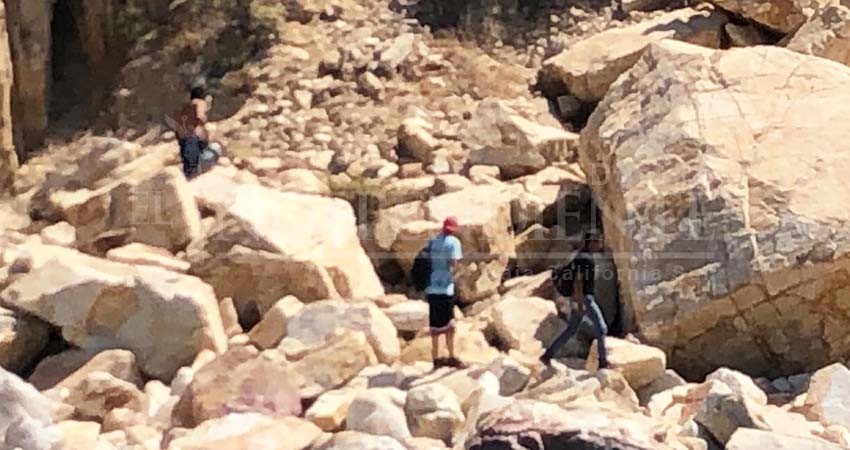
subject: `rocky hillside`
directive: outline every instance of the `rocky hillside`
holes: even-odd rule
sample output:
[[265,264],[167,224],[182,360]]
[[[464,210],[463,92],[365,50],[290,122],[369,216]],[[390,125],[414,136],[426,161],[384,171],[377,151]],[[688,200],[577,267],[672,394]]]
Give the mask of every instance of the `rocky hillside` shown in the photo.
[[[850,337],[850,238],[847,213],[850,131],[844,124],[850,91],[850,9],[839,2],[716,0],[709,3],[630,0],[620,2],[387,0],[63,0],[57,3],[4,0],[0,33],[0,410],[0,450],[431,450],[654,450],[829,450],[850,448]],[[450,214],[459,218],[465,257],[458,270],[457,353],[465,368],[433,367],[427,305],[407,279],[416,254]],[[595,342],[583,335],[565,347],[548,370],[537,359],[565,326],[564,304],[554,293],[548,269],[571,258],[584,230],[603,229],[606,252],[596,258],[596,295],[608,325],[611,369],[597,370]],[[174,136],[159,123],[201,81],[214,96],[211,130],[226,152],[218,167],[190,181],[181,174]]]

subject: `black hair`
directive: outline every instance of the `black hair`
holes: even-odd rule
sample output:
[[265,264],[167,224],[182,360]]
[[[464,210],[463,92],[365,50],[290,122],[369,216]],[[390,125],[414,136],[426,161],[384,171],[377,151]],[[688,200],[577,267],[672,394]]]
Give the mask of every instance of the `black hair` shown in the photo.
[[602,237],[600,233],[594,230],[591,230],[584,233],[583,245],[586,250],[591,241],[601,241]]
[[596,240],[600,240],[602,239],[600,233],[594,230],[590,230],[592,231],[586,231],[584,234],[584,240],[587,241]]
[[205,89],[200,86],[196,86],[190,89],[190,99],[194,100],[195,99],[204,99],[206,95]]

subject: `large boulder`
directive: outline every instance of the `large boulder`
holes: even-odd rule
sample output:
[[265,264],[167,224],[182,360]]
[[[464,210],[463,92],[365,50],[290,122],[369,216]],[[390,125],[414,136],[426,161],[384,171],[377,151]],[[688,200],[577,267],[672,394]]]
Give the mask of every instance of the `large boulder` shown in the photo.
[[230,413],[257,413],[277,417],[297,416],[302,413],[301,400],[298,391],[299,377],[283,356],[273,350],[260,353],[252,347],[236,347],[200,369],[182,395],[172,414],[172,421],[175,426],[193,428],[208,420],[225,416]]
[[370,434],[352,431],[346,431],[334,434],[329,441],[317,447],[316,450],[406,450],[406,447],[397,440],[388,436],[377,436]]
[[404,410],[406,398],[406,393],[396,388],[373,388],[358,394],[349,406],[346,422],[346,430],[355,431],[383,436],[388,436],[400,441],[411,437]]
[[[160,247],[173,251],[182,250],[191,241],[199,237],[201,230],[200,213],[185,178],[177,167],[162,168],[159,160],[151,168],[141,164],[146,158],[135,160],[131,166],[139,170],[126,173],[119,171],[104,178],[76,179],[83,187],[64,180],[66,190],[47,191],[47,205],[39,206],[39,193],[34,200],[35,214],[66,221],[76,229],[79,248],[95,251],[102,251],[111,247],[98,242],[106,236],[120,236],[121,243],[138,242]],[[49,178],[43,189],[51,185]],[[92,160],[92,164],[102,164]]]
[[100,450],[104,447],[98,447],[98,440],[101,430],[101,425],[95,422],[67,420],[57,424],[57,430],[61,433],[64,444],[67,448],[96,449]]
[[[843,330],[850,320],[838,313],[848,296],[846,276],[850,235],[843,230],[850,213],[837,202],[824,202],[820,199],[850,197],[843,174],[850,166],[850,155],[835,148],[850,137],[849,130],[832,122],[848,106],[850,69],[826,60],[771,47],[717,51],[673,41],[652,44],[632,70],[619,79],[591,117],[582,135],[581,162],[601,203],[607,243],[616,255],[625,314],[648,343],[669,353],[673,366],[687,377],[699,377],[719,366],[728,366],[757,376],[801,373],[850,356],[850,344]],[[786,112],[777,119],[776,110]]]
[[48,247],[51,256],[35,253],[32,270],[18,278],[0,293],[0,302],[30,313],[61,329],[66,340],[82,348],[122,347],[133,351],[143,372],[154,378],[170,379],[179,367],[189,364],[200,350],[205,349],[221,352],[227,345],[214,291],[199,279],[154,267],[144,266],[136,267],[112,262],[57,247]]
[[168,444],[167,450],[198,450],[217,449],[240,450],[307,450],[321,436],[321,430],[310,422],[292,417],[275,418],[256,413],[235,413],[207,421],[198,427],[179,436]]
[[127,241],[142,243],[175,251],[182,250],[191,241],[201,236],[201,220],[198,208],[185,177],[177,167],[169,167],[136,184],[124,182],[111,191],[110,211],[111,217],[109,229],[116,230],[129,228],[131,231]]
[[253,327],[248,334],[251,342],[260,349],[266,349],[276,347],[287,333],[286,323],[303,310],[304,306],[298,299],[293,296],[286,296],[278,301],[268,310],[263,315],[262,320]]
[[850,401],[850,370],[839,362],[816,372],[811,379],[805,400],[804,407],[808,416],[812,419],[818,420],[835,425],[839,425],[850,428],[850,409],[848,405]]
[[701,425],[717,440],[722,444],[726,444],[737,429],[741,428],[762,429],[770,429],[761,416],[760,406],[743,397],[724,384],[717,381],[717,383],[710,383],[710,389],[701,402],[693,419]]
[[805,54],[809,54],[836,61],[846,65],[850,64],[850,38],[847,37],[850,30],[850,8],[839,3],[835,3],[819,9],[813,15],[793,36],[786,46],[786,48]]
[[449,449],[443,441],[430,438],[414,437],[404,441],[403,444],[408,450],[445,450]]
[[46,227],[39,232],[39,236],[43,243],[50,245],[65,246],[63,247],[75,248],[77,238],[75,228],[66,222],[60,222]]
[[641,406],[647,406],[653,396],[660,393],[670,390],[683,385],[687,384],[685,380],[674,371],[669,369],[663,375],[647,385],[635,391],[636,392]]
[[[422,175],[415,173],[409,177],[397,178],[391,178],[384,182],[380,183],[381,189],[377,198],[371,197],[373,202],[377,200],[379,206],[385,207],[389,207],[404,203],[426,200],[431,197],[436,185],[437,179],[434,175]],[[399,173],[398,176],[402,177],[406,174]]]
[[456,216],[460,224],[458,235],[463,247],[464,259],[460,269],[456,275],[456,294],[461,300],[470,302],[479,300],[496,293],[510,259],[516,256],[511,217],[511,190],[503,186],[477,186],[438,196],[425,203],[425,221],[410,222],[401,228],[392,246],[398,261],[405,271],[409,273],[416,255],[440,229],[440,223],[448,216]]
[[[457,321],[456,325],[455,348],[456,357],[467,364],[478,363],[484,364],[489,362],[499,355],[499,351],[490,345],[480,327],[468,321]],[[404,347],[400,359],[404,364],[411,364],[417,361],[431,361],[431,337],[426,333],[421,333]],[[441,351],[445,353],[445,347],[441,346]]]
[[371,243],[382,253],[390,252],[399,234],[406,224],[410,222],[424,220],[425,215],[422,201],[412,201],[399,204],[381,209],[375,213],[375,218],[371,224]]
[[790,405],[782,407],[760,404],[748,389],[741,389],[741,385],[729,377],[727,372],[723,378],[734,383],[732,387],[716,377],[701,384],[684,384],[655,394],[647,404],[647,411],[651,417],[687,427],[692,427],[697,424],[701,427],[700,432],[724,444],[741,428],[769,430],[787,435],[808,438],[829,435],[825,426],[817,422],[810,421],[802,415],[788,410]]
[[296,192],[307,194],[324,195],[330,195],[330,190],[325,181],[321,178],[317,172],[306,169],[290,169],[282,172],[278,175],[277,180],[280,184],[280,190]]
[[741,428],[734,433],[725,448],[728,450],[760,450],[764,449],[781,450],[837,450],[846,449],[846,446],[819,439],[813,437],[809,438],[796,436],[791,436],[778,432],[774,432],[743,428]]
[[279,254],[247,248],[240,245],[236,245],[223,253],[195,261],[192,266],[191,273],[210,283],[219,297],[232,298],[237,311],[243,314],[255,305],[261,314],[266,312],[281,298],[290,295],[308,301],[336,298],[340,296],[329,273],[312,261],[301,261]]
[[767,405],[768,400],[767,396],[763,390],[757,386],[751,378],[740,372],[725,368],[721,368],[706,377],[706,381],[716,381],[721,382],[726,385],[731,389],[741,398],[747,399],[759,405]]
[[293,338],[308,346],[323,344],[327,339],[338,328],[362,332],[372,347],[380,362],[391,364],[399,358],[400,352],[400,346],[397,337],[397,332],[391,320],[373,302],[363,302],[349,303],[338,300],[327,300],[306,305],[301,311],[287,322],[287,337]]
[[542,381],[515,395],[516,398],[542,401],[567,408],[585,404],[596,407],[612,408],[622,412],[640,412],[637,396],[623,376],[618,372],[607,370],[591,373],[584,371],[570,370],[564,372],[558,371],[550,377],[544,377]]
[[457,429],[463,424],[464,416],[456,394],[450,389],[438,383],[430,383],[412,389],[408,392],[404,409],[407,416],[410,429],[413,436],[437,439],[449,444]]
[[564,321],[558,318],[558,312],[554,302],[534,297],[527,298],[507,297],[492,307],[492,325],[500,341],[509,348],[534,353],[539,353],[542,347],[548,346],[566,327]]
[[95,353],[91,351],[79,350],[71,350],[45,359],[38,365],[28,381],[36,387],[47,392],[67,390],[71,392],[79,389],[79,385],[92,373],[97,372],[105,373],[138,387],[142,386],[142,377],[139,371],[135,355],[131,351],[115,349]]
[[105,137],[86,137],[70,145],[68,157],[62,164],[56,166],[56,154],[50,155],[48,160],[39,161],[37,156],[30,164],[37,167],[42,164],[46,172],[42,179],[33,180],[29,186],[21,186],[22,191],[36,187],[30,203],[30,214],[35,217],[46,218],[53,222],[59,222],[67,210],[62,207],[62,197],[74,193],[83,194],[96,192],[107,192],[118,184],[123,177],[130,177],[136,180],[145,178],[165,167],[167,160],[173,158],[174,150],[170,143],[158,149],[145,148],[138,144]]
[[15,312],[4,308],[0,308],[0,367],[13,372],[19,372],[33,363],[48,343],[49,326],[36,317]]
[[508,396],[513,395],[523,390],[529,383],[531,376],[531,370],[527,367],[509,356],[503,355],[494,360],[487,366],[487,370],[495,375],[499,382],[499,395]]
[[81,380],[73,389],[54,390],[61,401],[75,408],[75,417],[84,420],[102,422],[112,410],[120,408],[141,412],[145,401],[144,394],[133,384],[115,377],[105,372],[91,372]]
[[772,1],[750,0],[711,0],[711,2],[731,12],[742,16],[780,32],[787,33],[792,32],[802,25],[814,12],[823,7],[827,6],[829,2],[822,0],[786,0]]
[[300,392],[301,398],[312,399],[329,390],[341,387],[353,378],[365,368],[377,363],[376,357],[363,332],[347,330],[337,335],[326,342],[321,344],[295,363],[293,368],[302,378]]
[[469,163],[476,164],[497,166],[505,177],[512,178],[540,171],[553,162],[565,162],[574,157],[578,140],[578,136],[561,128],[558,124],[542,124],[524,117],[504,101],[492,99],[482,101],[470,120],[459,133],[463,144],[470,150]]
[[187,262],[177,258],[165,249],[144,244],[138,243],[132,243],[125,246],[111,249],[105,253],[106,259],[121,263],[133,265],[148,265],[160,267],[171,271],[183,273],[187,273],[191,265]]
[[398,134],[399,152],[401,156],[408,156],[424,163],[431,162],[433,154],[440,146],[440,142],[433,136],[433,125],[429,123],[426,119],[419,117],[411,117],[402,121],[397,133]]
[[0,369],[0,434],[0,448],[11,449],[19,448],[30,450],[61,450],[61,432],[55,425],[56,421],[67,417],[73,411],[66,406],[52,400],[41,394],[33,387],[10,372]]
[[[273,282],[288,287],[292,292],[276,292],[273,302],[289,293],[304,301],[321,299],[336,294],[344,298],[377,297],[385,293],[375,271],[359,240],[354,213],[350,205],[342,200],[310,195],[278,191],[255,184],[232,184],[231,191],[218,197],[204,198],[205,193],[195,193],[207,204],[216,209],[222,219],[209,235],[190,248],[194,265],[205,269],[197,269],[218,291],[229,287],[230,277],[227,259],[209,268],[205,261],[226,255],[237,245],[253,250],[280,255],[284,261],[276,261],[277,270],[261,272],[263,278],[235,279],[236,283],[246,288],[239,296],[253,298],[263,298],[263,287]],[[263,261],[245,267],[236,266],[237,274],[242,274]],[[218,294],[222,297],[231,296],[236,302],[238,296]],[[282,274],[288,283],[280,283]]]
[[406,385],[411,390],[436,383],[441,385],[452,391],[460,404],[461,410],[468,420],[474,418],[468,413],[477,400],[475,395],[482,390],[496,394],[500,391],[499,382],[495,375],[476,365],[471,368],[457,370],[445,369],[433,370],[429,373],[421,376]]
[[658,18],[641,22],[627,27],[615,28],[596,34],[589,38],[576,43],[561,53],[545,61],[541,75],[542,79],[549,83],[563,83],[571,94],[586,102],[593,102],[601,100],[621,74],[627,71],[637,62],[648,45],[666,39],[674,39],[713,48],[720,48],[723,36],[723,27],[728,18],[720,11],[699,11],[692,9],[681,9],[664,15]]
[[[0,31],[0,67],[0,120],[4,125],[0,131],[0,188],[5,189],[12,185],[15,173],[18,167],[18,160],[13,141],[12,125],[12,106],[13,72],[11,53],[7,29],[4,25]],[[5,25],[6,19],[5,6],[0,5],[0,19]]]
[[549,253],[552,246],[552,242],[550,238],[552,234],[549,229],[542,225],[538,224],[533,224],[516,236],[515,246],[517,255],[514,267],[514,271],[518,274],[528,275],[545,271],[549,267]]
[[392,322],[398,331],[415,332],[421,331],[428,327],[429,321],[429,306],[427,302],[416,300],[408,300],[391,306],[383,311]]
[[468,397],[466,401],[462,403],[467,405],[465,409],[466,422],[456,433],[453,437],[455,444],[454,448],[468,448],[466,445],[470,439],[477,431],[477,425],[480,419],[489,413],[496,411],[516,401],[514,398],[504,397],[498,394],[498,383],[486,374],[477,381],[475,388]]
[[643,450],[688,449],[675,435],[675,429],[666,427],[640,414],[626,413],[613,409],[598,408],[591,405],[577,405],[568,409],[547,403],[530,400],[518,400],[504,407],[494,410],[480,419],[477,424],[477,432],[465,443],[468,450],[493,450],[505,448],[526,448],[520,443],[531,440],[540,443],[536,448],[541,450],[570,449],[578,450],[612,448],[616,449]]
[[[616,370],[620,371],[633,389],[639,389],[651,383],[664,375],[666,368],[666,356],[664,352],[656,348],[644,345],[636,344],[625,340],[609,337],[606,340],[606,348],[608,352],[608,360]],[[586,368],[590,371],[597,370],[599,365],[597,348],[599,342],[594,340],[589,353]]]
[[318,397],[305,413],[305,418],[309,420],[326,432],[334,432],[339,430],[345,422],[349,407],[358,394],[367,388],[353,387],[346,386],[342,388],[329,391]]

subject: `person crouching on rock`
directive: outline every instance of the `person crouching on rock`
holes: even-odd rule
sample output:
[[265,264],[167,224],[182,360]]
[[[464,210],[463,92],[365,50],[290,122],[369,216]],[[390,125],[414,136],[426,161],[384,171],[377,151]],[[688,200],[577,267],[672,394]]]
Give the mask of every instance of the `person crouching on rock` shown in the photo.
[[210,146],[210,137],[207,129],[208,113],[212,97],[207,96],[203,87],[197,86],[190,89],[190,101],[175,113],[176,119],[170,122],[178,140],[184,175],[188,178],[192,178],[200,172],[208,169],[219,159],[220,151]]
[[[429,241],[428,245],[430,265],[430,278],[425,292],[429,307],[429,323],[432,342],[432,358],[435,368],[443,365],[460,366],[460,361],[455,357],[454,348],[455,327],[453,315],[455,290],[454,273],[458,263],[462,257],[462,246],[460,240],[455,236],[459,227],[456,217],[447,217],[444,221],[441,233]],[[439,335],[446,335],[446,343],[449,354],[449,360],[439,359]]]
[[595,272],[593,254],[602,251],[602,238],[596,233],[591,231],[585,234],[583,246],[572,261],[565,265],[557,267],[552,271],[553,281],[558,294],[571,300],[572,309],[566,330],[556,338],[540,358],[541,362],[547,366],[551,365],[551,360],[557,351],[576,334],[583,319],[588,315],[593,325],[597,340],[599,368],[609,368],[605,338],[608,332],[605,320],[595,299],[594,291]]

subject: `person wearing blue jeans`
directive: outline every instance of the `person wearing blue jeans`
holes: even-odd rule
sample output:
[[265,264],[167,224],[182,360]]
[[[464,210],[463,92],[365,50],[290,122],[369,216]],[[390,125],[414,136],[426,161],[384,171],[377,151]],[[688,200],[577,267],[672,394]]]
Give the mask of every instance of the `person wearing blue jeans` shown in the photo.
[[571,313],[566,330],[559,335],[546,350],[540,359],[544,364],[549,365],[556,352],[577,333],[583,319],[588,316],[593,324],[597,342],[599,368],[608,368],[607,353],[605,338],[608,332],[606,322],[596,301],[594,295],[595,272],[592,254],[602,250],[602,240],[596,233],[590,232],[585,235],[583,248],[569,264],[554,269],[552,273],[554,285],[559,294],[571,299],[574,307]]
[[212,99],[200,85],[190,89],[190,101],[174,114],[175,119],[166,115],[166,121],[168,125],[175,133],[178,140],[182,165],[184,174],[187,178],[191,178],[210,169],[217,161],[221,154],[220,146],[216,144],[211,144],[209,131],[207,130],[208,114]]

